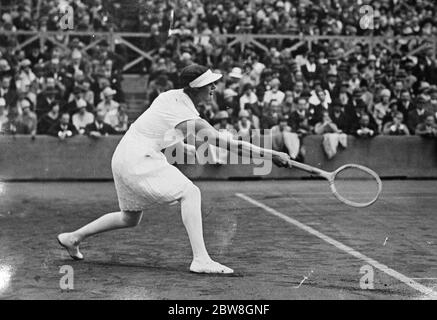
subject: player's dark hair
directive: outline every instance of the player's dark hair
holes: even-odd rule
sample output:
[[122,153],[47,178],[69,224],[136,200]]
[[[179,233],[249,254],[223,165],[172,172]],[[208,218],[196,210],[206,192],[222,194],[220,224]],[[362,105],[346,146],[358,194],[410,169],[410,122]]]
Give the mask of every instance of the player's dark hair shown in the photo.
[[179,81],[180,87],[184,89],[184,92],[188,93],[190,91],[195,93],[196,92],[195,88],[191,88],[188,84],[197,78],[208,70],[208,68],[204,66],[196,64],[192,64],[182,69],[181,73],[179,77]]

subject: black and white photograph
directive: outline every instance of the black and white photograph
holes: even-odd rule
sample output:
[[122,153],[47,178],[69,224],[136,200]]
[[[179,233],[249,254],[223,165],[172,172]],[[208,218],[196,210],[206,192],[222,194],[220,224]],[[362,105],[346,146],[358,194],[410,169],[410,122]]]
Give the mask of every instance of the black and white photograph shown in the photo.
[[157,319],[238,317],[281,319],[274,301],[331,300],[437,300],[437,1],[423,0],[0,0],[0,300],[134,300],[162,302]]

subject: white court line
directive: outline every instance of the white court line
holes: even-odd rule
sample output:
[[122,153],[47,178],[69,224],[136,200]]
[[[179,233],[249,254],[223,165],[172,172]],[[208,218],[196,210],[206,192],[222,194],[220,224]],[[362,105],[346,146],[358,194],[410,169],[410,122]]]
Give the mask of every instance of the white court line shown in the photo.
[[402,282],[432,299],[437,299],[437,293],[431,289],[396,271],[382,264],[375,260],[364,255],[350,247],[304,224],[263,204],[242,193],[236,193],[235,195],[258,207],[263,209],[269,213],[317,237],[343,251],[361,260],[362,260],[392,277]]
[[[384,199],[406,200],[409,199],[437,199],[437,197],[435,196],[394,196],[386,195],[382,194],[380,197]],[[315,197],[311,196],[314,194],[298,194],[294,193],[291,195],[295,196],[298,195],[307,195],[312,197],[305,198],[299,197],[300,200],[325,200],[330,197],[333,193],[325,193],[326,197]],[[357,194],[351,193],[347,193],[347,195],[352,196],[354,200],[364,200],[369,199],[366,197],[354,197],[354,195],[361,195],[364,193]],[[281,198],[286,198],[290,196],[288,196],[281,196]],[[274,196],[275,199],[278,196]],[[269,197],[265,198],[269,200]],[[336,198],[331,198],[334,199]]]

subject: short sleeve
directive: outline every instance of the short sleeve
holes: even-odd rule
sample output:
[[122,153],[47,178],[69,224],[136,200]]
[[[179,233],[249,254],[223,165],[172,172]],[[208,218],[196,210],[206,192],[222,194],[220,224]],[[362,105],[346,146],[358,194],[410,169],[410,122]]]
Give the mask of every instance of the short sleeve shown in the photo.
[[189,120],[200,119],[199,113],[194,106],[189,98],[179,95],[171,98],[172,102],[168,104],[172,106],[167,114],[167,115],[170,126],[174,128],[179,124],[185,121]]

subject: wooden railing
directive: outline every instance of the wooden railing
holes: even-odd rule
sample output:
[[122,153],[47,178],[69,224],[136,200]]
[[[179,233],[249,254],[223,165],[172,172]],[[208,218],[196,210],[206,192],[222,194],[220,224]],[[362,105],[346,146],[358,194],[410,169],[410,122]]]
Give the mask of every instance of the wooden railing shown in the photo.
[[[370,53],[378,46],[386,49],[390,52],[394,52],[402,45],[407,45],[406,55],[412,55],[425,50],[431,49],[435,58],[437,54],[437,37],[403,36],[386,37],[382,36],[310,36],[298,35],[244,34],[215,34],[211,35],[193,34],[193,38],[207,37],[225,41],[229,47],[239,45],[243,52],[248,45],[267,52],[272,45],[281,49],[284,45],[292,51],[296,50],[302,46],[306,46],[310,51],[315,44],[326,41],[330,42],[338,41],[344,44],[342,46],[345,50],[345,56],[352,54],[356,49],[356,44],[360,43],[367,45]],[[121,32],[92,32],[70,31],[49,31],[45,32],[35,31],[0,31],[0,37],[5,37],[17,40],[14,46],[14,50],[22,49],[38,40],[40,47],[47,41],[69,52],[68,44],[72,38],[79,37],[86,45],[84,51],[92,49],[102,41],[106,40],[113,51],[118,44],[124,46],[133,51],[136,56],[125,64],[123,70],[127,71],[144,60],[152,61],[154,52],[159,48],[145,49],[151,33]],[[177,35],[171,35],[176,42],[180,39]],[[161,35],[165,40],[167,35]]]

